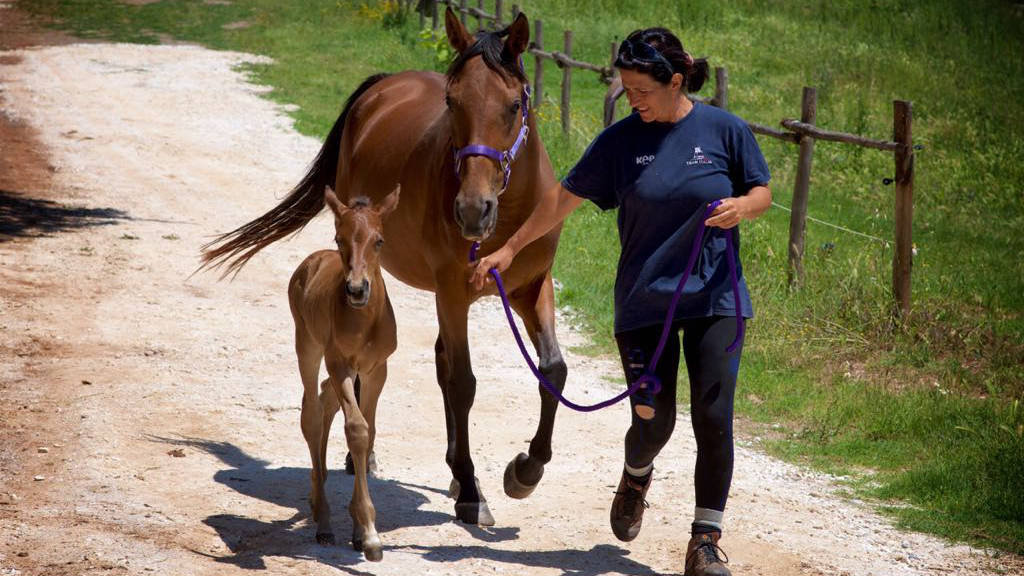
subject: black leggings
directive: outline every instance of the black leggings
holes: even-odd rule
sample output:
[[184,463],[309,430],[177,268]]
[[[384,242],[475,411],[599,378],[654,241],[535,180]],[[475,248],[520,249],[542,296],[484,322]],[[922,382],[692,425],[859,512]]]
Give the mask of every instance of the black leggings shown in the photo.
[[[676,393],[680,346],[678,331],[683,331],[682,345],[691,389],[691,419],[697,445],[695,476],[696,507],[724,511],[731,482],[733,466],[733,403],[742,344],[729,354],[726,349],[736,336],[736,319],[730,315],[675,321],[655,371],[662,384],[661,392],[654,398],[655,416],[650,420],[643,420],[632,411],[632,423],[625,437],[625,460],[630,468],[644,468],[651,463],[671,436],[676,420]],[[663,326],[657,325],[620,333],[616,338],[628,385],[642,375],[657,345]]]

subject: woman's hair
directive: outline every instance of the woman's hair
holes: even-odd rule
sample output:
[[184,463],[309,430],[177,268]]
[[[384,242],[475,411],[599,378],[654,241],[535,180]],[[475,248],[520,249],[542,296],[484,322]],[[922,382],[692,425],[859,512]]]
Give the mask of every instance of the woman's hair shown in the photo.
[[614,67],[646,73],[662,84],[669,84],[674,73],[680,73],[684,79],[683,84],[687,92],[698,92],[708,77],[708,65],[706,59],[695,59],[685,51],[679,39],[668,29],[660,27],[632,31],[621,45]]

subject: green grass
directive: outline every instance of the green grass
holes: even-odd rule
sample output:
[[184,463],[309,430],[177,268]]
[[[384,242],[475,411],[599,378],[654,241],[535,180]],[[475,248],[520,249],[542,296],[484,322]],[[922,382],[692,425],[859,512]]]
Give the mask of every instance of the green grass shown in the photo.
[[[903,327],[889,321],[892,245],[808,222],[803,289],[793,293],[786,284],[788,214],[777,208],[743,227],[745,268],[758,316],[750,326],[737,405],[745,426],[767,438],[764,445],[775,454],[846,475],[858,496],[874,498],[904,526],[1024,554],[1024,444],[1019,401],[1024,394],[1024,238],[1017,231],[1024,227],[1024,58],[1020,58],[1024,21],[1009,3],[878,0],[793,3],[784,0],[656,3],[629,0],[519,2],[528,15],[545,20],[545,49],[561,49],[561,29],[575,30],[573,57],[600,64],[608,59],[610,45],[633,29],[658,23],[677,31],[689,50],[730,71],[730,110],[747,119],[769,125],[798,114],[802,86],[818,88],[818,125],[881,139],[891,137],[892,99],[914,101],[914,140],[925,147],[916,156],[913,313]],[[82,36],[152,43],[164,37],[272,56],[275,64],[254,67],[255,81],[272,86],[271,99],[300,106],[295,114],[299,131],[319,137],[327,133],[347,95],[371,72],[437,67],[436,54],[421,41],[415,15],[405,17],[379,2],[306,3],[238,0],[229,5],[177,0],[134,6],[108,0],[24,0],[19,4]],[[891,154],[821,141],[815,147],[809,214],[885,240],[892,237],[892,187],[881,182],[894,174]],[[592,351],[611,352],[611,290],[618,247],[614,216],[586,205],[568,220],[555,272],[563,283],[558,302],[573,307],[592,336]],[[546,63],[540,131],[559,175],[565,173],[599,129],[604,86],[590,72],[573,75],[572,133],[562,135],[557,104],[561,71]],[[797,154],[792,144],[761,138],[761,146],[772,169],[775,200],[789,206]]]

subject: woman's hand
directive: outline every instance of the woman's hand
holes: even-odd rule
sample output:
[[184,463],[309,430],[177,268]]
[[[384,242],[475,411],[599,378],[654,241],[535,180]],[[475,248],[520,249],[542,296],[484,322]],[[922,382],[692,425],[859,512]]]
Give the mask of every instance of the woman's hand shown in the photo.
[[709,218],[705,221],[705,225],[709,227],[718,227],[724,229],[730,229],[738,225],[744,218],[744,213],[741,198],[729,198],[722,199],[718,207],[716,207]]
[[497,269],[499,274],[508,269],[515,255],[515,253],[507,243],[496,251],[468,265],[474,269],[469,281],[477,290],[481,290],[487,284],[493,283],[493,278],[489,272],[492,268]]
[[727,229],[735,228],[742,220],[753,220],[765,212],[771,206],[771,192],[767,185],[753,186],[745,195],[738,197],[731,197],[722,199],[720,204],[705,222],[705,226]]

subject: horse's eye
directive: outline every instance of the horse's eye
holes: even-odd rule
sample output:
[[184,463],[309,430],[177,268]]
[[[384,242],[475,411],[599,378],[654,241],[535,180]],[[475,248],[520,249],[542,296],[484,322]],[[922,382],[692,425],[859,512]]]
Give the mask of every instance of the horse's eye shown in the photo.
[[520,111],[521,107],[521,102],[517,100],[517,101],[513,102],[511,109],[513,113]]
[[450,110],[452,107],[452,99],[447,94],[445,97],[445,104]]
[[382,247],[384,243],[384,242],[383,238],[378,238],[375,243],[374,248],[379,251]]

